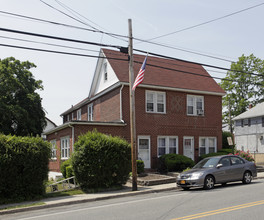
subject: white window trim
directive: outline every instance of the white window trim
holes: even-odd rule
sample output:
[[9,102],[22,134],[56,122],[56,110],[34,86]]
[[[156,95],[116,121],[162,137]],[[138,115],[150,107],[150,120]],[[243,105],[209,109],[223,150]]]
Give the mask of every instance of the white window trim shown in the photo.
[[[147,113],[151,113],[166,114],[166,92],[160,92],[148,90],[146,90],[145,93],[145,105],[146,111]],[[158,104],[157,100],[157,96],[158,94],[163,95],[164,99],[164,112],[158,112],[157,109],[157,104]],[[153,99],[154,99],[153,101],[154,107],[153,111],[148,111],[147,108],[147,95],[150,94],[152,94],[150,93],[154,94]]]
[[[89,104],[87,108],[87,120],[89,121],[93,121],[93,104]],[[89,108],[91,108],[91,115],[90,113]],[[91,116],[91,118],[89,118],[89,116],[90,114]]]
[[[186,102],[187,110],[186,108],[187,112],[187,115],[192,116],[196,116],[201,115],[199,116],[204,116],[204,96],[191,95],[187,95],[187,99]],[[189,114],[188,111],[188,98],[191,97],[194,99],[193,114]],[[202,98],[202,112],[199,114],[198,114],[196,102],[197,102],[196,99],[198,98]]]
[[[50,141],[50,142],[52,146],[51,151],[52,151],[51,158],[52,160],[56,160],[57,158],[56,154],[57,156],[57,152],[56,139],[54,139]],[[54,155],[56,156],[53,156]]]
[[81,109],[78,109],[77,112],[77,120],[81,120]]
[[72,112],[71,117],[72,115],[72,120],[74,120],[74,112]]
[[[70,140],[69,136],[65,136],[67,137],[62,137],[60,140],[61,146],[60,144],[61,148],[61,158],[62,160],[69,159],[70,155]],[[65,144],[65,140],[67,143],[67,148],[65,148],[65,146],[62,146],[63,140]],[[65,155],[65,150],[67,149],[67,155]],[[64,150],[64,157],[62,157],[62,153]]]
[[208,154],[209,152],[209,140],[210,138],[215,140],[214,143],[215,152],[217,152],[217,137],[199,137],[199,156],[201,156],[200,152],[201,142],[202,139],[205,139],[205,154]]
[[157,139],[157,153],[158,157],[162,156],[163,155],[159,155],[159,138],[165,138],[165,154],[169,154],[169,139],[171,138],[175,138],[176,140],[176,154],[178,154],[178,136],[158,136]]

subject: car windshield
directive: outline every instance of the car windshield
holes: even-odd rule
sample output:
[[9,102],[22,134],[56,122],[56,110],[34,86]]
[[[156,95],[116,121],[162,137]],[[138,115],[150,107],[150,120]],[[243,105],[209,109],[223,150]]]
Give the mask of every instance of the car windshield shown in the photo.
[[193,168],[206,168],[215,167],[217,164],[219,160],[219,158],[206,158],[204,159],[195,165]]

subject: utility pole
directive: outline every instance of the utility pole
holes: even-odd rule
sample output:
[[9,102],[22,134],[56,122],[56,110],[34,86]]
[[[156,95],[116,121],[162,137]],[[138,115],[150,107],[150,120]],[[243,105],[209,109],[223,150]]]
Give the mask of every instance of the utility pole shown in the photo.
[[133,90],[132,92],[132,88],[134,80],[133,58],[133,46],[132,27],[132,20],[130,19],[128,20],[129,30],[129,44],[128,48],[129,58],[129,78],[130,104],[130,122],[131,142],[131,152],[132,172],[132,191],[137,191],[137,169],[136,158],[137,160],[136,153],[136,137],[135,118],[135,95]]

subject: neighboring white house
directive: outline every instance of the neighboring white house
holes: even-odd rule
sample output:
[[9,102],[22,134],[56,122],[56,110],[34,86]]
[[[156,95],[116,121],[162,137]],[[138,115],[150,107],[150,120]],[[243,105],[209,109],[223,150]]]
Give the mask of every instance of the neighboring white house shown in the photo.
[[259,104],[258,104],[254,107],[243,113],[234,118],[234,129],[235,139],[236,149],[241,150],[248,151],[248,150],[252,153],[264,153],[264,102]]

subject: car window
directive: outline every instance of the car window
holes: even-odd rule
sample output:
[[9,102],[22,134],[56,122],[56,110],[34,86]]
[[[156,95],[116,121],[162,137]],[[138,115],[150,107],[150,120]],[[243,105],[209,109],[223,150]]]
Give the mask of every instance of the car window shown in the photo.
[[237,157],[231,157],[231,161],[232,165],[237,165],[245,163],[243,161],[243,160]]
[[216,166],[219,160],[219,158],[206,158],[204,159],[195,165],[193,168],[211,168]]
[[227,157],[223,158],[219,161],[219,164],[222,164],[224,168],[225,167],[232,165],[230,163],[230,159]]

